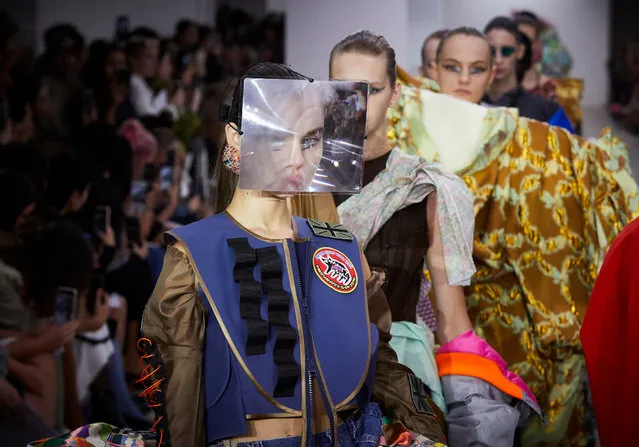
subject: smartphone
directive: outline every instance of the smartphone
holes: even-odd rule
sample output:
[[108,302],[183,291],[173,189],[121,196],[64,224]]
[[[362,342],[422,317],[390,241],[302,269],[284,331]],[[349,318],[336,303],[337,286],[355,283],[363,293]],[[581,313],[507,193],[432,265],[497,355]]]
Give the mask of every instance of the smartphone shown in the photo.
[[130,25],[129,20],[129,15],[120,15],[116,18],[116,22],[115,29],[116,39],[123,38],[129,33],[129,29]]
[[83,91],[82,102],[82,109],[84,114],[87,115],[91,114],[94,109],[95,105],[95,99],[93,91],[90,89],[86,89]]
[[160,189],[163,191],[167,191],[172,187],[173,183],[174,171],[172,166],[166,165],[161,168],[160,173]]
[[139,222],[137,218],[127,217],[126,220],[126,230],[129,248],[133,248],[134,244],[140,246],[142,245]]
[[117,294],[114,293],[109,295],[109,300],[108,298],[109,306],[112,309],[117,309],[121,307],[122,303],[121,296]]
[[58,287],[56,293],[56,305],[53,320],[54,324],[59,325],[63,325],[75,319],[76,317],[78,294],[77,289],[65,287]]
[[149,185],[146,181],[134,180],[131,184],[131,197],[134,203],[142,204],[146,204],[146,195],[149,191]]
[[110,207],[106,206],[96,206],[93,217],[94,230],[97,234],[102,233],[106,233],[107,228],[111,226],[111,211]]
[[87,307],[90,313],[93,313],[95,309],[95,304],[97,300],[97,294],[98,290],[104,290],[105,286],[106,278],[104,274],[95,271],[92,275],[87,303]]

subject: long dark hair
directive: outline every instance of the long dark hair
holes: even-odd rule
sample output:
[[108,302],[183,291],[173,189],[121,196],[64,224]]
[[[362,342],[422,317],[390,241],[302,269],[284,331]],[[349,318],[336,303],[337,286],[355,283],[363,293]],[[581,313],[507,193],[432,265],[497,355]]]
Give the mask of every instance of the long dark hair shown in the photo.
[[[280,79],[309,79],[284,65],[273,63],[260,63],[243,70],[230,81],[226,92],[231,91],[232,85],[236,81],[232,97],[223,97],[220,113],[220,119],[241,131],[242,119],[243,80],[247,78]],[[230,204],[238,184],[238,175],[226,168],[223,163],[224,149],[227,143],[224,132],[215,167],[214,178],[217,186],[215,200],[213,205],[215,214],[224,211]]]
[[533,44],[531,40],[525,35],[521,32],[520,37],[521,44],[523,44],[525,49],[524,55],[522,59],[518,61],[517,68],[517,79],[520,84],[522,82],[525,74],[534,64]]

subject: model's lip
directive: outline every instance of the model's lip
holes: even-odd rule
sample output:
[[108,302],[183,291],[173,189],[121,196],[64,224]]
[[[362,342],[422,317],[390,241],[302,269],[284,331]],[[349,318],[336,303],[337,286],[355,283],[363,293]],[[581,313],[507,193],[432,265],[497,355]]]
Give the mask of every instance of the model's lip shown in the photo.
[[290,176],[287,180],[287,186],[292,190],[299,190],[304,184],[304,179],[303,175],[299,174],[297,174]]
[[466,96],[470,96],[471,94],[472,93],[468,90],[464,89],[459,89],[455,90],[455,93],[459,95]]

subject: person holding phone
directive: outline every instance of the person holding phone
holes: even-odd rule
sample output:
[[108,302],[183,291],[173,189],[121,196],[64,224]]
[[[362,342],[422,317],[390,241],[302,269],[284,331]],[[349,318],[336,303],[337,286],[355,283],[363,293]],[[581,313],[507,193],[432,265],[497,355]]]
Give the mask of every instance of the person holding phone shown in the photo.
[[159,60],[159,49],[158,40],[144,39],[134,39],[129,41],[127,48],[127,55],[132,73],[130,80],[130,96],[131,104],[137,117],[152,116],[157,116],[166,110],[170,110],[171,101],[169,101],[168,94],[165,88],[157,92],[153,90],[147,79],[151,78],[157,75]]
[[[179,186],[184,162],[182,153],[177,150],[174,142],[172,146],[166,153],[166,157],[159,170],[158,175],[150,185],[150,188],[146,196],[146,206],[144,211],[140,218],[141,235],[144,240],[153,240],[155,236],[160,235],[167,222],[171,219],[179,205]],[[153,231],[155,229],[160,231]]]
[[[82,308],[87,291],[93,260],[92,250],[79,227],[67,221],[58,221],[49,224],[41,229],[23,236],[23,260],[20,269],[24,283],[26,310],[31,316],[29,324],[19,331],[4,332],[3,337],[12,336],[13,340],[7,346],[10,358],[34,367],[45,378],[56,378],[55,354],[63,351],[62,356],[69,362],[62,377],[75,381],[75,368],[70,345],[77,333],[91,329],[104,314],[97,306],[94,314],[90,315]],[[57,392],[56,380],[48,380],[39,394],[34,392],[28,401],[48,425],[53,425]],[[77,398],[73,393],[76,387],[65,388],[66,399],[76,415],[80,414]]]

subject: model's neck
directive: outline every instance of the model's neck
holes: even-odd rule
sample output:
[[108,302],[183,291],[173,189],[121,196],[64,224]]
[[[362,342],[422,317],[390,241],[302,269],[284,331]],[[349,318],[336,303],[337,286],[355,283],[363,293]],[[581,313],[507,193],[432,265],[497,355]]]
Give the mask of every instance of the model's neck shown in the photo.
[[492,84],[488,92],[489,97],[494,101],[499,100],[503,95],[516,88],[518,84],[516,77],[513,73],[513,75],[507,78],[500,80],[495,80]]
[[384,128],[367,136],[364,147],[364,160],[372,160],[380,157],[389,152],[392,148],[388,140],[386,125],[382,127]]
[[295,231],[293,223],[293,216],[287,204],[286,198],[276,196],[268,192],[244,190],[238,188],[236,191],[230,204],[226,210],[236,221],[249,230],[261,237],[268,239],[276,239],[291,238],[295,236]]

